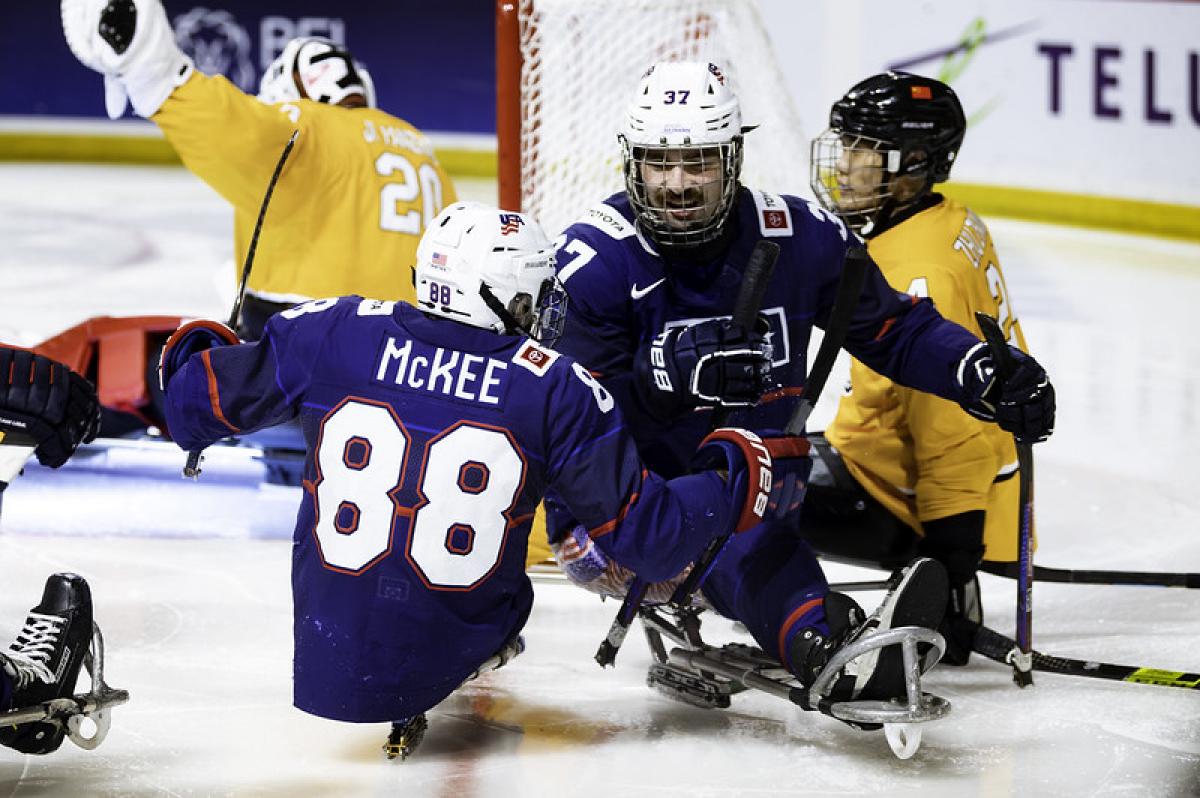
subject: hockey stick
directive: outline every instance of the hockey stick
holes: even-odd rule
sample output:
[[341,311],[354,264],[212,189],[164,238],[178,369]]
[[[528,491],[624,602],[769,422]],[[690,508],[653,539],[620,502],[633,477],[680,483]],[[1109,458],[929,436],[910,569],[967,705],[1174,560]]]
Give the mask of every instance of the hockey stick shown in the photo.
[[[1016,636],[1017,648],[1012,651],[1013,681],[1022,688],[1033,684],[1031,655],[1032,651],[1032,587],[1034,579],[1032,544],[1033,522],[1033,459],[1032,444],[1014,440],[1018,457],[1019,481],[1018,563],[1017,583]],[[996,372],[1002,379],[1010,376],[1016,371],[1016,363],[1010,352],[1003,332],[997,320],[978,310],[975,315],[994,358]]]
[[[860,295],[869,260],[865,247],[854,245],[847,250],[833,305],[826,324],[825,333],[808,375],[800,402],[790,418],[785,430],[787,435],[800,435],[826,382],[843,342]],[[687,576],[671,595],[670,603],[677,607],[685,606],[708,573],[729,537],[725,535],[714,540],[704,551]],[[621,639],[639,608],[645,592],[644,585],[636,599],[636,604],[629,605],[633,590],[628,595],[609,635],[626,613],[628,617],[620,634]],[[603,663],[600,658],[611,638],[605,640],[597,654],[597,661]]]
[[[1035,582],[1104,585],[1124,585],[1187,588],[1200,588],[1200,573],[1152,572],[1061,569],[1034,565],[1033,578]],[[980,570],[990,574],[1008,578],[1019,578],[1019,563],[985,562],[981,563]]]
[[[1065,675],[1189,689],[1200,690],[1200,674],[1136,666],[1123,665],[1055,656],[1034,650],[1030,652],[1032,669],[1038,671]],[[985,626],[978,625],[973,645],[974,651],[999,663],[1010,664],[1013,653],[1019,649],[1015,641]]]
[[[779,251],[779,244],[761,239],[755,246],[748,259],[732,315],[732,323],[747,331],[754,327]],[[612,665],[631,624],[645,597],[650,583],[635,577],[608,632],[595,654],[595,659],[603,668]],[[728,536],[722,536],[712,541],[702,554],[684,584],[688,583],[699,568],[700,563],[713,560]],[[728,408],[717,408],[712,415],[712,429],[722,426],[727,422]]]
[[805,425],[819,398],[843,343],[864,282],[867,266],[870,261],[865,246],[854,245],[847,250],[835,299],[822,341],[809,373],[800,403],[793,413],[784,431],[788,435],[795,436],[803,434]]
[[[1200,588],[1200,573],[1144,572],[1096,570],[1077,570],[1053,568],[1034,565],[1034,581],[1047,583],[1180,588]],[[982,572],[1005,578],[1018,579],[1019,563],[985,562],[978,568]],[[840,592],[863,590],[883,589],[887,584],[886,580],[868,581],[838,583],[829,587]]]
[[[865,247],[854,245],[847,250],[841,274],[823,338],[806,380],[802,395],[785,428],[785,435],[798,436],[803,434],[806,422],[817,402],[844,341],[853,312],[857,307],[869,259]],[[729,536],[727,535],[710,544],[686,578],[673,593],[670,601],[677,606],[685,605],[708,573]]]
[[[292,134],[284,147],[267,186],[248,248],[242,270],[238,289],[230,315],[228,325],[232,329],[236,331],[260,234],[274,189],[283,168],[294,146],[300,131],[296,129]],[[190,451],[183,472],[184,477],[197,479],[201,471],[200,464],[202,457],[202,449]]]
[[0,494],[20,474],[28,458],[34,453],[36,445],[32,438],[26,434],[0,431]]

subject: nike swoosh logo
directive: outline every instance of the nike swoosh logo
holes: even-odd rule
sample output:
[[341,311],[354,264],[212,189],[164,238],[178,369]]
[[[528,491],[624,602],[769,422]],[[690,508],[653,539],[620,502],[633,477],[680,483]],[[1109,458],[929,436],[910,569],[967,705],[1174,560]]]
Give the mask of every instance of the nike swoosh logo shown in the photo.
[[631,286],[630,293],[631,298],[635,300],[643,298],[665,281],[665,277],[643,288],[639,288],[636,283]]

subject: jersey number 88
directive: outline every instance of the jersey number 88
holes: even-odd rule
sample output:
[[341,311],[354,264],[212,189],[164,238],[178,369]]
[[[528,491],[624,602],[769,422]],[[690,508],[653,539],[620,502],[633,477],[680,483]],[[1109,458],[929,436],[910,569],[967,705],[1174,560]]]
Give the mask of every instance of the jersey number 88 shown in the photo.
[[[363,573],[392,552],[394,528],[405,518],[409,531],[405,555],[429,588],[440,590],[470,590],[493,573],[503,551],[512,512],[525,477],[525,463],[506,430],[461,421],[428,441],[419,460],[412,457],[411,435],[388,404],[351,397],[323,419],[315,453],[316,477],[311,485],[314,501],[314,532],[324,564],[330,569],[355,575]],[[415,481],[416,501],[408,507],[400,500],[407,471],[412,465],[422,469]]]

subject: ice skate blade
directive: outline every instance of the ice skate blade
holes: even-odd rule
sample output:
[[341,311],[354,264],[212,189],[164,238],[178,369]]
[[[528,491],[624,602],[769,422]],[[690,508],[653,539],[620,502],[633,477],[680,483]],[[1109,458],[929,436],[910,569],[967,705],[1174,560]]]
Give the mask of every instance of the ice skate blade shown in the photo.
[[[85,653],[83,665],[90,675],[91,689],[88,693],[54,699],[31,707],[0,713],[0,726],[15,725],[45,721],[62,724],[66,724],[68,737],[78,746],[86,750],[93,750],[103,742],[111,726],[110,708],[129,702],[129,693],[124,690],[111,688],[104,680],[104,641],[99,626],[93,623],[93,634],[89,650]],[[95,732],[89,736],[83,735],[82,726],[84,718],[90,718],[96,726]]]
[[911,758],[919,748],[922,735],[922,726],[901,723],[899,724],[884,724],[884,730],[887,741],[894,755],[898,758],[904,760]]

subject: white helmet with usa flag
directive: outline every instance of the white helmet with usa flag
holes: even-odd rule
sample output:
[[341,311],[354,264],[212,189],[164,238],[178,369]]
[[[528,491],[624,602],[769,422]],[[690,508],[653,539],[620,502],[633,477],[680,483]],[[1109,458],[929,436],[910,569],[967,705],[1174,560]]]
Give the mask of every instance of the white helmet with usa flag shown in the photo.
[[424,312],[499,333],[526,334],[550,346],[558,339],[565,317],[566,295],[556,277],[554,248],[533,216],[471,202],[458,202],[447,207],[431,222],[418,245],[415,278],[418,307]]

